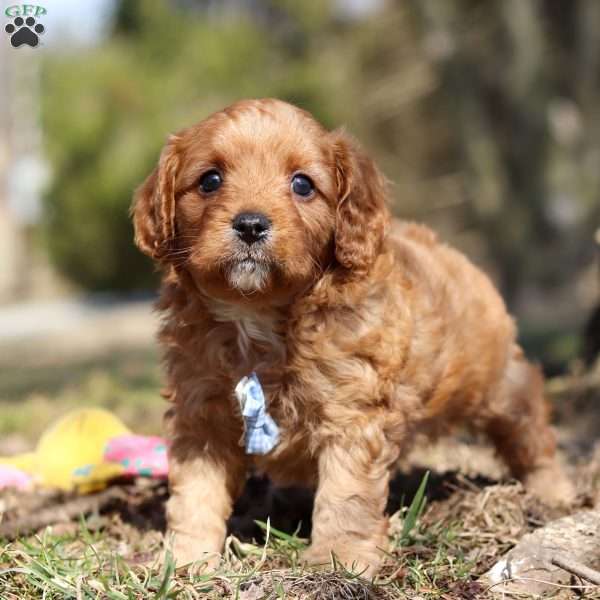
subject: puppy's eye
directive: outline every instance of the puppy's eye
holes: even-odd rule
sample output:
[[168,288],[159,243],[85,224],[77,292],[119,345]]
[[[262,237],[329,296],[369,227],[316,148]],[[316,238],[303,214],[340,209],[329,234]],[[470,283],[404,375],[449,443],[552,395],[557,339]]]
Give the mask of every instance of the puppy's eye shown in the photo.
[[311,179],[307,176],[303,174],[297,174],[292,177],[291,185],[292,191],[299,196],[306,198],[310,196],[314,191],[314,185]]
[[201,178],[200,177],[199,188],[202,192],[206,194],[211,193],[217,190],[222,184],[222,178],[219,172],[215,170],[210,170],[203,174]]

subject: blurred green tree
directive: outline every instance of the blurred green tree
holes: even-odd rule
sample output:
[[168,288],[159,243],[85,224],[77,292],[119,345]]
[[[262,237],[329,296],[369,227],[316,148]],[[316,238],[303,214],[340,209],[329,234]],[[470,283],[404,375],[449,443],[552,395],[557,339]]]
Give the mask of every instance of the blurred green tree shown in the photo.
[[117,3],[112,32],[100,47],[49,57],[44,70],[44,115],[49,150],[55,177],[48,195],[47,239],[54,260],[64,273],[88,289],[133,289],[148,286],[150,267],[133,246],[127,211],[133,189],[151,169],[167,134],[241,97],[277,96],[310,110],[328,126],[347,124],[392,179],[394,209],[398,216],[426,221],[493,273],[514,312],[533,321],[539,317],[549,329],[566,317],[570,329],[583,320],[571,295],[593,256],[592,232],[600,220],[600,3],[587,0],[507,0],[499,3],[476,0],[373,0],[363,3],[346,0],[151,0],[122,0]]
[[133,246],[128,210],[133,190],[150,171],[168,134],[205,116],[239,98],[276,96],[302,105],[324,121],[333,123],[334,105],[333,82],[322,76],[321,57],[308,57],[310,30],[320,27],[326,13],[318,10],[309,18],[297,21],[275,5],[266,5],[252,16],[246,11],[227,13],[211,11],[208,3],[182,4],[156,1],[126,0],[117,4],[111,36],[101,46],[76,52],[65,52],[48,58],[43,69],[43,114],[48,150],[53,169],[53,182],[47,194],[46,239],[52,259],[65,276],[89,290],[135,290],[153,286],[151,265]]

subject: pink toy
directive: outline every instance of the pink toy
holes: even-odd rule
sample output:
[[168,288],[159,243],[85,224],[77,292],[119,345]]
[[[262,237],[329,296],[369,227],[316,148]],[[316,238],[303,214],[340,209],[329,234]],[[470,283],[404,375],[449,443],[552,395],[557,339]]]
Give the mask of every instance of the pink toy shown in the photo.
[[31,485],[32,481],[32,477],[23,471],[13,466],[0,464],[0,489],[7,488],[25,489]]
[[112,438],[106,445],[103,458],[106,462],[119,463],[124,469],[124,475],[158,478],[165,478],[168,472],[167,459],[167,447],[165,439],[155,436],[144,436],[132,434],[125,434]]

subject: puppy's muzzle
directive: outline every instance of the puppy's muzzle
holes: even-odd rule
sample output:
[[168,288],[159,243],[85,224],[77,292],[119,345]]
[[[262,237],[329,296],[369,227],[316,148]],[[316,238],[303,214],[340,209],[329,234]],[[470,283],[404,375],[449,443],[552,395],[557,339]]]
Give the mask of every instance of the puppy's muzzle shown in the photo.
[[232,228],[238,237],[247,244],[251,245],[257,242],[264,241],[271,229],[271,220],[262,213],[244,212],[238,214],[232,221]]

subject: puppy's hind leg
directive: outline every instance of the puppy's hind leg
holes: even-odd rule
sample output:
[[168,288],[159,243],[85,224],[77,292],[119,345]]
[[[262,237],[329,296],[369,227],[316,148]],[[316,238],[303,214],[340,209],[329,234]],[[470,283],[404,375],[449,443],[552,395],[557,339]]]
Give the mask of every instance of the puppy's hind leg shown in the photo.
[[513,475],[524,482],[525,487],[543,500],[551,504],[567,504],[573,500],[575,494],[571,483],[562,469],[556,457],[556,442],[554,430],[549,424],[549,406],[544,396],[543,377],[539,369],[528,362],[519,347],[516,345],[496,394],[491,395],[484,419],[484,429],[494,443],[498,452],[507,463]]

